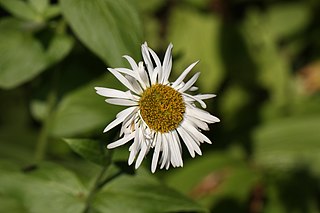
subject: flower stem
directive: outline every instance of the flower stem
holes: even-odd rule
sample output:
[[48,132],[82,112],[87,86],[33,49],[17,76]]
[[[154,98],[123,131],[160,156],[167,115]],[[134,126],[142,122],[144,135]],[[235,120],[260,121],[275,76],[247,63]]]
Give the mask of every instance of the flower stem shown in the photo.
[[104,178],[105,173],[109,166],[104,166],[97,177],[95,181],[91,190],[90,191],[86,200],[86,205],[84,210],[83,213],[89,213],[90,211],[91,203],[96,193],[99,191],[100,187],[100,181],[101,183],[103,176]]
[[44,159],[49,139],[49,134],[52,123],[54,113],[54,109],[56,104],[57,94],[57,87],[58,85],[59,71],[57,67],[53,72],[52,81],[52,86],[51,90],[48,95],[47,100],[47,114],[44,121],[41,129],[39,134],[38,141],[36,146],[35,155],[35,164],[37,164]]

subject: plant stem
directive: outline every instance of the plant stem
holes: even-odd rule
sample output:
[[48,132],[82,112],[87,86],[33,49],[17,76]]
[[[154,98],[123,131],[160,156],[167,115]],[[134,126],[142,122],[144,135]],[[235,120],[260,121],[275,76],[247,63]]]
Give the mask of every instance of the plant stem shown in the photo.
[[83,213],[89,213],[90,211],[91,203],[96,193],[100,188],[100,182],[102,181],[102,177],[103,179],[105,173],[108,168],[108,166],[104,166],[106,167],[103,167],[96,179],[91,190],[90,191],[88,196],[86,200],[86,205],[84,210]]
[[55,105],[56,105],[57,93],[58,81],[59,75],[59,71],[57,67],[53,72],[52,81],[52,87],[47,98],[47,114],[43,123],[43,125],[40,131],[36,148],[35,153],[35,164],[37,164],[44,159],[49,139],[49,134],[53,118]]

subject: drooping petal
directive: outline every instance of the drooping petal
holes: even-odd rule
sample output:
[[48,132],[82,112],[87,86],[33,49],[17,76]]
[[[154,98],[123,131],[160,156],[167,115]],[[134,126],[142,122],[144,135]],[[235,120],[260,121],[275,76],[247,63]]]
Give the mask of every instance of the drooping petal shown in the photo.
[[106,99],[106,102],[111,104],[123,106],[136,106],[139,104],[135,101],[125,99],[109,98],[110,99]]
[[104,130],[103,132],[105,133],[106,132],[113,128],[125,120],[131,113],[135,113],[134,111],[138,108],[136,107],[130,107],[126,109],[125,109],[118,113],[115,120],[114,120],[110,123],[107,126]]
[[122,138],[116,141],[111,143],[108,145],[107,146],[108,149],[112,149],[120,146],[125,144],[130,141],[130,140],[134,138],[135,132],[131,132],[133,133],[126,135]]
[[161,143],[162,141],[160,139],[159,134],[156,134],[155,139],[155,148],[152,160],[151,170],[153,174],[155,172],[157,167],[159,155],[160,153]]

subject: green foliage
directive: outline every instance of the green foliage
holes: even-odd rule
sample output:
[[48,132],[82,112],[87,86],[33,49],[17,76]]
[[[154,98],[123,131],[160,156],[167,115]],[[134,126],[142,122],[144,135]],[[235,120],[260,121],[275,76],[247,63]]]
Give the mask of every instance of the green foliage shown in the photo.
[[[188,0],[179,1],[143,0],[0,0],[0,170],[0,211],[17,213],[68,212],[76,213],[133,212],[141,213],[166,212],[219,212],[260,213],[319,212],[320,176],[320,116],[320,64],[320,2],[312,0],[276,1],[230,1]],[[162,57],[169,43],[173,43],[173,68],[170,80],[174,80],[190,63],[200,60],[192,74],[201,71],[197,84],[201,93],[213,93],[218,95],[213,101],[207,101],[207,109],[221,119],[221,123],[205,133],[214,143],[201,145],[202,155],[192,159],[182,142],[184,167],[160,171],[153,174],[149,171],[153,148],[138,171],[128,165],[129,145],[111,151],[106,148],[107,144],[118,139],[119,126],[103,135],[103,130],[123,108],[106,104],[103,97],[96,95],[94,87],[105,87],[126,90],[109,71],[106,67],[130,67],[122,55],[130,55],[137,61],[141,60],[140,46],[145,40]]]
[[107,0],[96,0],[92,1],[82,0],[67,0],[61,1],[61,5],[63,14],[75,33],[81,41],[104,61],[112,66],[118,66],[123,65],[122,55],[127,54],[135,56],[139,56],[139,45],[131,45],[134,44],[138,44],[142,42],[141,35],[142,29],[137,15],[131,5],[129,1],[121,0],[117,1]]
[[80,155],[84,158],[97,164],[102,166],[106,166],[110,164],[111,163],[111,159],[110,152],[104,147],[103,143],[102,143],[98,141],[87,139],[64,139],[65,142],[69,145],[71,149]]

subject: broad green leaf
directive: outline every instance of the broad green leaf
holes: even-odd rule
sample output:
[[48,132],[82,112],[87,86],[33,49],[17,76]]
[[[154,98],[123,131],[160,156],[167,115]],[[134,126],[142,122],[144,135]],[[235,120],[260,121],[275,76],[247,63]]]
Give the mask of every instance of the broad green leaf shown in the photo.
[[110,153],[106,148],[102,142],[94,140],[86,139],[64,139],[65,142],[69,145],[71,149],[86,159],[102,166],[106,166],[110,164],[111,158]]
[[61,11],[60,6],[58,5],[51,5],[45,10],[44,14],[43,14],[46,19],[48,19],[58,16],[56,15],[60,15]]
[[12,88],[22,83],[31,79],[38,74],[45,68],[47,63],[45,57],[43,48],[40,43],[31,34],[17,30],[12,27],[8,28],[8,24],[15,23],[10,20],[8,19],[0,21],[0,32],[1,30],[0,39],[0,87],[7,88],[7,89]]
[[277,45],[277,39],[270,31],[270,24],[266,18],[257,11],[253,11],[248,12],[248,16],[242,28],[244,36],[247,42],[249,53],[256,64],[259,72],[257,72],[259,83],[270,92],[270,100],[267,104],[266,110],[282,108],[292,100],[290,98],[293,94],[289,84],[290,76],[290,65],[288,59],[281,54]]
[[8,197],[4,195],[0,195],[0,201],[1,211],[4,212],[13,212],[22,213],[26,213],[28,212],[23,205],[23,203],[18,201],[19,200],[9,197]]
[[72,48],[74,43],[74,41],[72,37],[68,35],[64,34],[56,34],[52,39],[46,53],[47,63],[49,64],[53,64],[61,60],[67,55],[68,55]]
[[[173,11],[168,28],[168,40],[174,44],[173,54],[181,54],[181,59],[173,62],[175,77],[181,74],[185,68],[195,61],[200,60],[199,64],[194,68],[193,73],[200,70],[201,74],[198,80],[198,84],[201,85],[201,91],[210,92],[212,93],[219,85],[223,77],[223,67],[220,55],[219,46],[219,38],[220,22],[217,16],[206,14],[201,14],[195,11],[188,9],[177,9]],[[201,35],[201,39],[199,39],[199,35]]]
[[46,51],[40,42],[29,32],[24,29],[26,23],[13,19],[5,19],[0,22],[0,32],[1,30],[0,39],[0,87],[8,89],[15,87],[25,82],[30,80],[50,66],[64,58],[70,51],[73,45],[73,39],[69,36],[62,34],[56,34],[50,41],[48,49]]
[[22,173],[21,171],[0,167],[1,172],[0,183],[1,185],[0,190],[0,194],[4,194],[8,197],[14,199],[22,204],[30,212],[35,213],[46,212],[51,213],[62,212],[79,213],[83,211],[85,207],[85,199],[87,195],[87,191],[75,175],[69,171],[57,165],[45,163],[46,164],[40,164],[34,171],[30,171],[26,173]]
[[[267,18],[269,18],[269,29],[272,34],[277,38],[282,38],[293,34],[306,27],[310,20],[311,10],[308,6],[306,2],[290,2],[286,3],[275,4],[269,8],[267,14]],[[294,17],[294,22],[293,20]]]
[[15,16],[23,19],[35,21],[40,21],[41,19],[34,9],[25,1],[21,0],[0,0],[0,5]]
[[146,174],[144,175],[138,174],[135,176],[129,176],[125,175],[118,178],[106,185],[96,196],[92,207],[99,212],[120,212],[143,213],[170,212],[206,212],[206,209],[195,202],[172,189],[160,183],[153,178]]
[[36,11],[41,14],[43,14],[48,7],[50,2],[48,1],[50,0],[28,0],[30,4],[34,9]]
[[119,107],[105,103],[104,98],[96,94],[94,87],[100,86],[101,87],[117,88],[119,84],[111,74],[107,74],[101,78],[82,87],[66,95],[58,105],[53,121],[52,134],[56,136],[67,137],[72,136],[76,134],[83,134],[89,131],[95,130],[97,128],[101,128],[101,134],[103,130],[103,126],[106,126],[111,120],[115,119],[115,114],[119,111],[120,107]]
[[300,117],[295,117],[271,122],[257,129],[254,134],[255,148],[254,156],[256,163],[271,169],[280,169],[285,171],[296,167],[303,166],[309,167],[319,174],[320,174],[320,154],[319,156],[320,148],[320,136],[319,132],[320,126],[320,117],[318,116],[308,117],[302,116]]
[[89,1],[85,0],[65,0],[60,2],[63,14],[77,36],[86,46],[96,54],[105,62],[112,66],[119,66],[125,64],[121,56],[127,54],[136,57],[139,55],[139,48],[142,41],[142,30],[138,15],[128,0],[119,0],[115,1],[111,0],[93,0]]
[[257,179],[255,172],[250,170],[246,164],[242,156],[243,154],[236,149],[232,149],[231,151],[225,151],[204,153],[203,156],[198,157],[188,162],[185,162],[183,169],[177,169],[168,174],[165,181],[168,185],[184,193],[189,195],[204,205],[210,207],[214,206],[218,201],[226,197],[235,199],[242,203],[246,202],[251,191],[252,186],[256,183]]

